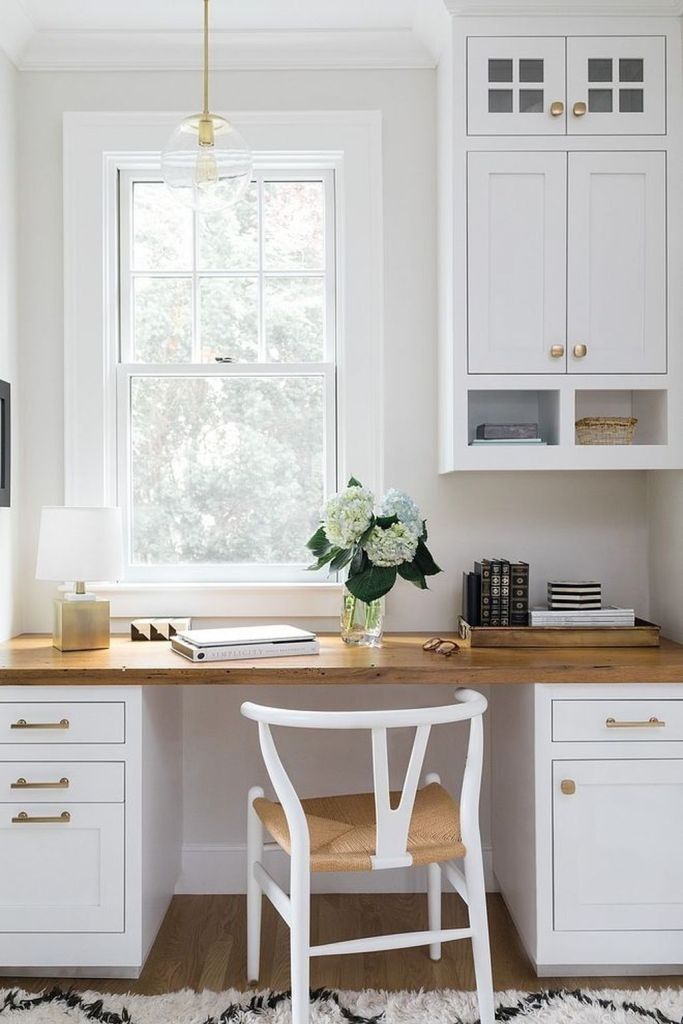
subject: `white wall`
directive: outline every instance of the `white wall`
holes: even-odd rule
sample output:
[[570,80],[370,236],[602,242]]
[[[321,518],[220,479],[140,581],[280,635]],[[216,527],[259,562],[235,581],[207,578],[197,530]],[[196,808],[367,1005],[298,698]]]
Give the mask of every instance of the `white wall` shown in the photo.
[[[381,109],[383,117],[385,260],[385,481],[410,491],[428,514],[432,552],[446,571],[425,595],[404,583],[388,599],[388,626],[393,629],[452,630],[460,603],[461,571],[482,555],[497,554],[525,558],[532,563],[534,600],[541,600],[545,580],[551,575],[596,576],[604,581],[607,599],[648,612],[646,501],[645,473],[521,473],[436,475],[435,75],[432,71],[355,72],[272,72],[217,74],[214,87],[215,106],[227,109]],[[21,75],[20,110],[23,123],[41,123],[40,133],[24,133],[20,155],[22,168],[21,335],[25,390],[26,503],[23,556],[25,628],[48,630],[51,589],[31,581],[40,505],[63,501],[62,408],[61,117],[63,110],[190,110],[197,99],[197,75],[152,73],[25,73]],[[248,784],[262,776],[255,750],[255,732],[239,722],[238,707],[247,692],[206,688],[185,693],[185,838],[187,845],[188,888],[196,888],[197,873],[241,876],[244,804]],[[378,701],[441,701],[445,691],[407,688],[391,692],[279,689],[256,696],[289,703],[315,702],[327,707]],[[340,775],[320,749],[309,761],[308,785],[315,790],[360,784],[359,770],[368,759],[354,744],[346,749]],[[443,742],[436,760],[447,769],[449,747]],[[483,821],[488,835],[488,795],[485,791]]]
[[0,508],[0,641],[19,631],[17,591],[18,571],[18,488],[19,470],[17,421],[18,399],[17,357],[18,353],[17,326],[16,188],[17,86],[18,73],[0,50],[0,379],[9,381],[12,386],[13,418],[12,427],[13,438],[12,508]]
[[648,519],[650,528],[649,569],[651,591],[651,615],[653,620],[662,625],[664,635],[683,643],[683,471],[653,472],[648,474]]

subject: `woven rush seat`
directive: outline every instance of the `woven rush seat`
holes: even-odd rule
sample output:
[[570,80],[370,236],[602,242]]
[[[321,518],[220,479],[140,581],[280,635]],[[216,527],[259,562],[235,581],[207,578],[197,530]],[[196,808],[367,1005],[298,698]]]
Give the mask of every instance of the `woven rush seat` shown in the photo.
[[[374,793],[365,793],[305,799],[301,801],[307,820],[310,838],[310,865],[313,872],[339,871],[346,872],[371,870],[376,840],[376,825]],[[416,866],[465,857],[466,851],[460,837],[459,808],[446,790],[438,783],[432,783],[417,792],[410,824],[407,848]],[[286,852],[290,853],[290,837],[285,816],[280,803],[257,797],[253,803],[254,810],[272,839]],[[391,793],[391,806],[395,807],[400,797],[400,793]]]

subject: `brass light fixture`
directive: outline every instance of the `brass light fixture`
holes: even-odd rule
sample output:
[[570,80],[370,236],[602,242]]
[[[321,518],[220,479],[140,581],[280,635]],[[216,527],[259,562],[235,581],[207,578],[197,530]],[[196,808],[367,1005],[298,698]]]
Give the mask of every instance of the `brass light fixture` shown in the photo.
[[162,153],[162,169],[165,183],[180,203],[199,211],[218,210],[232,205],[240,199],[250,183],[253,165],[252,154],[243,138],[226,118],[209,111],[209,0],[204,0],[204,46],[203,111],[185,118],[172,133]]

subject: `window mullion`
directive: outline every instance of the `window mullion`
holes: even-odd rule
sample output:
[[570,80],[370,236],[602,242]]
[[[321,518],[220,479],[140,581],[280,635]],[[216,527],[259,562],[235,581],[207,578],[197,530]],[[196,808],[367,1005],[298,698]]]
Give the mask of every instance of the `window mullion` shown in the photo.
[[264,294],[265,288],[264,265],[264,227],[263,176],[259,175],[257,188],[258,188],[258,292],[259,359],[265,363],[267,357],[265,330],[265,307]]
[[199,244],[198,220],[199,214],[195,211],[193,215],[193,245],[192,249],[193,255],[192,278],[192,358],[195,363],[201,363],[201,352],[200,295],[200,284],[198,272],[199,256],[198,248]]

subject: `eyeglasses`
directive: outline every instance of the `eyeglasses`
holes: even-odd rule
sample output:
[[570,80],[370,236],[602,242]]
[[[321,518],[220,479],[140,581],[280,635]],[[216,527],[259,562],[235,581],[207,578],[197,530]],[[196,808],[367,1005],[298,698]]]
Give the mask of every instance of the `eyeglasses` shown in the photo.
[[432,652],[440,654],[446,657],[450,657],[455,652],[459,650],[458,644],[450,640],[444,640],[439,637],[432,637],[423,644],[423,651]]

